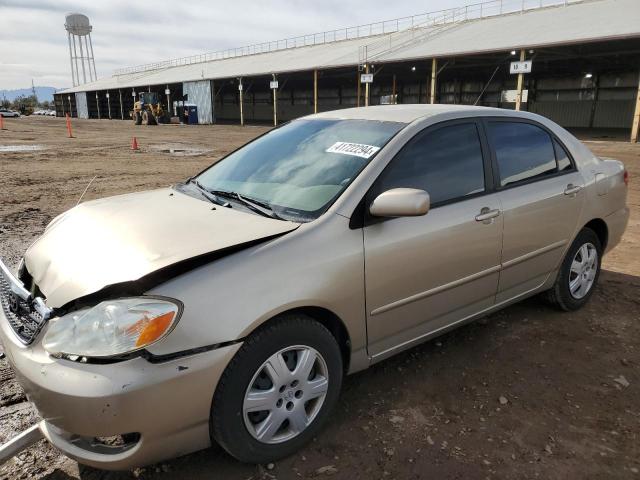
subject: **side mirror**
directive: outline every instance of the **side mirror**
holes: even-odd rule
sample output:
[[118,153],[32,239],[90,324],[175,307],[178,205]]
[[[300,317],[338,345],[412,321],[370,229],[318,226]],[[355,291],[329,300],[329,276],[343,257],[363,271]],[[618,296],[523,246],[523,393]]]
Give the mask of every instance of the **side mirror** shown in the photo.
[[371,204],[369,208],[369,212],[372,216],[381,217],[397,217],[420,216],[427,214],[430,207],[430,196],[426,191],[417,189],[405,188],[396,188],[384,192],[377,196]]

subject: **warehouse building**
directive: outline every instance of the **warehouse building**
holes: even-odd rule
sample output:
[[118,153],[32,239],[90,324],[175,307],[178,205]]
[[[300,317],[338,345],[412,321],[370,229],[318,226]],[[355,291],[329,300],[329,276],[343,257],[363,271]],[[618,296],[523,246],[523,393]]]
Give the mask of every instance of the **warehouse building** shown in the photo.
[[130,120],[129,113],[141,91],[156,92],[173,115],[177,105],[186,102],[197,107],[198,123],[278,123],[319,111],[388,103],[456,103],[521,109],[545,115],[567,128],[620,129],[637,141],[640,116],[640,0],[494,0],[464,7],[200,55],[122,69],[111,76],[55,94],[56,114],[85,118]]

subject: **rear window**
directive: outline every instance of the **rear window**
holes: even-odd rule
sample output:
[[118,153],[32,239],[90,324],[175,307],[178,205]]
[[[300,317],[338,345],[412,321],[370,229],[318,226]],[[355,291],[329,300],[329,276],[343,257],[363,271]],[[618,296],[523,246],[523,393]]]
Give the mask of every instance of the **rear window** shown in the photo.
[[553,174],[558,171],[552,138],[545,130],[532,124],[517,122],[494,121],[489,123],[489,137],[495,151],[499,171],[500,183],[502,187],[532,179]]

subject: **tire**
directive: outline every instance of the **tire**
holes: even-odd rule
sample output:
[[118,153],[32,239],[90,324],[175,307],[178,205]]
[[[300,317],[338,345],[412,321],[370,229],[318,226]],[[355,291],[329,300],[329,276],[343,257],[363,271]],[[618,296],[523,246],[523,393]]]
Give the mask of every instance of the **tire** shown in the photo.
[[[555,284],[549,291],[545,292],[546,298],[551,304],[564,311],[571,311],[578,310],[586,304],[593,293],[600,275],[602,255],[602,246],[599,238],[594,231],[588,228],[583,228],[579,233],[568,250],[560,268]],[[594,261],[589,260],[593,251],[597,255]],[[587,261],[585,267],[579,264],[587,256]],[[581,271],[583,281],[578,280]],[[574,258],[577,263],[573,266]]]
[[[231,455],[242,462],[251,463],[268,463],[291,455],[312,439],[318,432],[337,403],[342,382],[343,367],[340,349],[333,335],[320,323],[305,315],[293,314],[279,317],[249,336],[226,368],[218,384],[212,404],[210,429],[213,439]],[[286,382],[273,381],[267,374],[266,362],[281,359],[280,365],[273,363],[282,377],[288,377]],[[295,369],[303,365],[311,366],[313,353],[317,355],[306,379],[304,374],[296,374]],[[260,395],[260,402],[255,404],[252,412],[246,413],[251,395]],[[319,394],[324,387],[324,396],[313,397]]]
[[134,122],[135,125],[141,125],[142,123],[142,117],[140,113],[141,112],[133,112]]
[[142,113],[142,124],[148,126],[157,125],[156,119],[153,114],[153,113],[148,110],[144,110]]

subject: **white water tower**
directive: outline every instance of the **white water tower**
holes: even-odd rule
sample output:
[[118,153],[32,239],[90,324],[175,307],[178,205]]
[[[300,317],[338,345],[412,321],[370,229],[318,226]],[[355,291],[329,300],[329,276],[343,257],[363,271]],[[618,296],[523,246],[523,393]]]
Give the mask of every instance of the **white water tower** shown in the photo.
[[[74,87],[87,82],[87,69],[90,82],[97,80],[91,35],[92,27],[87,16],[79,13],[71,13],[65,16],[65,28],[68,34],[72,79]],[[80,78],[80,71],[82,71],[82,81]]]

